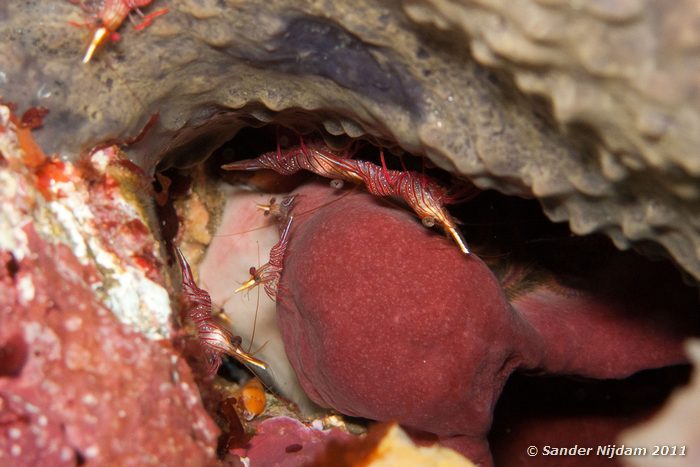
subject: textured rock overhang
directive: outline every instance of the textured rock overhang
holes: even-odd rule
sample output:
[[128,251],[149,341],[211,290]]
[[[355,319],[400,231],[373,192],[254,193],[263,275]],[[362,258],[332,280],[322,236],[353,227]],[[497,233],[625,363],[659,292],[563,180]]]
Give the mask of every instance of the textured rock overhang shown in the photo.
[[691,2],[649,4],[635,1],[603,2],[524,1],[514,5],[491,2],[410,1],[388,4],[370,1],[323,4],[309,1],[229,2],[160,1],[170,12],[142,33],[123,28],[121,42],[110,44],[87,66],[80,66],[87,31],[69,26],[68,21],[85,21],[83,10],[63,0],[43,2],[10,1],[0,6],[0,93],[24,106],[39,105],[52,109],[39,141],[47,150],[74,155],[102,140],[134,135],[156,111],[161,117],[147,139],[130,151],[134,160],[148,170],[166,154],[175,161],[191,157],[194,149],[203,158],[243,126],[284,119],[322,126],[331,134],[366,135],[397,143],[413,154],[426,155],[443,168],[466,175],[480,187],[538,199],[552,220],[568,220],[575,234],[604,231],[620,246],[662,244],[685,271],[700,278],[700,223],[698,213],[700,158],[696,152],[700,130],[697,47],[700,40],[694,27],[700,14]]

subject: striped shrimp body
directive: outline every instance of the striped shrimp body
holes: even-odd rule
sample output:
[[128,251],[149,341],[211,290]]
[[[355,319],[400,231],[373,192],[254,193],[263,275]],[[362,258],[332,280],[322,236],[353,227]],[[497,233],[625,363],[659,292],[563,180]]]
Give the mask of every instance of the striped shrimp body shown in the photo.
[[293,215],[289,215],[281,231],[280,241],[274,245],[270,251],[269,261],[259,268],[251,267],[250,272],[251,278],[235,291],[236,293],[248,290],[259,285],[263,285],[265,292],[271,300],[275,301],[277,296],[278,286],[284,263],[284,255],[289,242],[289,233],[293,219]]
[[252,171],[264,169],[270,169],[282,175],[292,175],[302,170],[306,170],[327,178],[344,180],[358,183],[362,182],[362,178],[357,174],[353,164],[353,160],[328,152],[323,151],[307,146],[302,142],[301,146],[282,152],[278,144],[277,150],[263,154],[257,158],[230,163],[222,166],[223,170],[243,170]]
[[242,350],[239,344],[235,343],[230,333],[215,322],[212,316],[212,302],[209,293],[196,285],[190,266],[179,248],[175,248],[175,250],[182,275],[182,293],[185,299],[185,319],[195,327],[197,337],[205,355],[209,375],[214,375],[220,366],[222,354],[227,354],[246,364],[265,370],[267,366],[264,362],[255,358]]
[[270,169],[284,175],[290,175],[301,170],[306,170],[327,178],[364,184],[368,192],[374,195],[385,197],[389,196],[403,199],[419,217],[426,228],[438,224],[450,235],[464,255],[471,253],[454,220],[445,208],[445,203],[448,199],[446,192],[439,184],[427,176],[411,171],[388,170],[385,165],[380,166],[367,161],[356,160],[336,154],[329,149],[318,144],[305,145],[302,140],[300,147],[282,152],[278,146],[277,151],[266,153],[257,158],[230,163],[222,166],[223,170],[251,170]]

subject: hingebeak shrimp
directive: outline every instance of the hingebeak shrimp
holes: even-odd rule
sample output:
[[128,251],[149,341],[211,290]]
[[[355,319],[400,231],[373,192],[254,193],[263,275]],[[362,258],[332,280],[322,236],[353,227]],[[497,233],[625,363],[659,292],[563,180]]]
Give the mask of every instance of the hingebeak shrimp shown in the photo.
[[114,36],[121,25],[126,18],[132,11],[136,11],[141,18],[141,22],[134,26],[134,30],[141,30],[150,25],[156,17],[160,16],[168,12],[168,8],[163,8],[146,15],[140,12],[139,8],[149,5],[154,0],[104,0],[102,6],[97,14],[98,24],[94,29],[91,41],[85,54],[82,61],[85,65],[89,62],[96,52],[105,42],[109,38]]
[[209,293],[196,285],[190,266],[179,248],[175,248],[175,250],[182,275],[182,293],[186,300],[184,318],[195,327],[197,337],[205,354],[208,372],[211,375],[215,374],[221,363],[221,358],[223,354],[229,355],[245,364],[248,364],[263,370],[268,370],[267,364],[242,350],[240,346],[240,339],[234,340],[231,334],[224,328],[216,323],[212,316],[212,302]]
[[268,296],[274,301],[276,300],[279,282],[283,266],[285,252],[289,242],[289,233],[293,219],[293,215],[288,215],[286,221],[282,229],[279,242],[272,247],[270,251],[269,261],[259,268],[251,267],[250,272],[251,277],[234,292],[241,292],[262,284]]
[[278,145],[276,152],[268,152],[255,159],[244,160],[222,165],[223,170],[251,170],[270,169],[284,175],[290,175],[303,169],[333,180],[340,180],[364,184],[368,192],[377,196],[390,196],[402,199],[411,207],[427,228],[436,224],[440,225],[454,240],[461,252],[468,255],[470,251],[454,220],[446,209],[445,204],[449,198],[444,188],[428,176],[412,171],[400,171],[387,169],[382,157],[382,167],[367,161],[356,160],[334,153],[322,143],[304,144],[303,139],[300,146],[283,152]]

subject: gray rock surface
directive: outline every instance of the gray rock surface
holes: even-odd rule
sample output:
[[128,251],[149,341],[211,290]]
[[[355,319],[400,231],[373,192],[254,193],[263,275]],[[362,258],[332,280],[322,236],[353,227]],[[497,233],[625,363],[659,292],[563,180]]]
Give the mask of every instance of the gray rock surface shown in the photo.
[[634,244],[663,246],[686,272],[700,279],[700,158],[695,150],[700,144],[700,8],[690,0],[674,2],[583,0],[454,1],[354,2],[287,0],[268,1],[158,0],[149,8],[169,7],[170,12],[139,33],[125,21],[120,42],[108,44],[88,65],[80,64],[89,30],[67,24],[86,20],[86,12],[66,0],[29,1],[11,0],[0,5],[0,95],[24,108],[36,104],[51,109],[44,128],[36,134],[45,148],[70,159],[98,142],[135,136],[154,112],[161,116],[144,141],[129,150],[133,159],[148,170],[166,156],[171,163],[188,163],[206,156],[243,126],[270,121],[293,124],[298,128],[323,127],[332,134],[365,135],[398,145],[415,155],[427,155],[440,166],[467,176],[482,188],[496,188],[505,193],[537,197],[552,220],[568,220],[575,234],[604,231],[622,248]]

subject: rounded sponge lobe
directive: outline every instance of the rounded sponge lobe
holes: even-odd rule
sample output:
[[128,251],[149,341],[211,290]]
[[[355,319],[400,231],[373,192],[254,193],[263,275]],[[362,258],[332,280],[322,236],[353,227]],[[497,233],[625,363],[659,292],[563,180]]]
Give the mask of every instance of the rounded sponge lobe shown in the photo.
[[528,339],[521,330],[530,328],[513,313],[494,275],[476,255],[464,256],[447,238],[424,227],[408,212],[360,191],[340,192],[319,184],[300,188],[279,294],[278,315],[288,356],[306,392],[315,402],[346,414],[380,420],[396,420],[405,426],[443,436],[466,435],[481,439],[490,427],[493,406],[510,372],[520,363],[515,353]]

